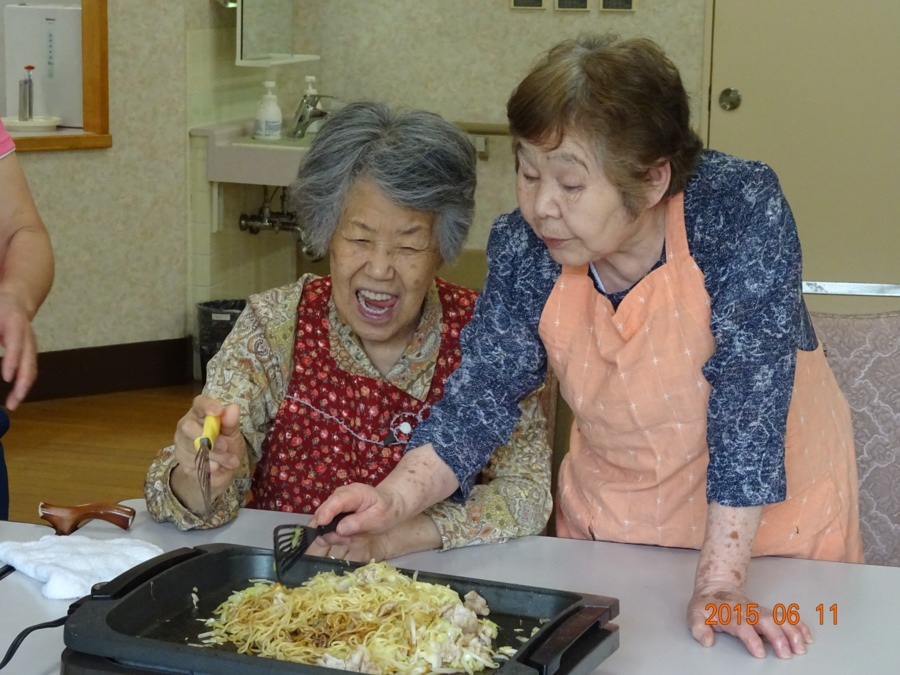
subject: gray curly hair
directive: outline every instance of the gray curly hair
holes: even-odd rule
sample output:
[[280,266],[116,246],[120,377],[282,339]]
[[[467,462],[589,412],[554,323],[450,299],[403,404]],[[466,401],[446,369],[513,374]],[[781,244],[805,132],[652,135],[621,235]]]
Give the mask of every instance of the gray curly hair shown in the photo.
[[425,212],[435,212],[440,254],[445,261],[452,262],[461,250],[473,218],[476,181],[476,151],[465,133],[436,114],[421,110],[392,110],[384,104],[373,102],[354,102],[330,114],[315,137],[288,194],[291,205],[297,214],[304,238],[312,253],[325,256],[340,220],[349,190],[360,179],[370,180],[395,204]]

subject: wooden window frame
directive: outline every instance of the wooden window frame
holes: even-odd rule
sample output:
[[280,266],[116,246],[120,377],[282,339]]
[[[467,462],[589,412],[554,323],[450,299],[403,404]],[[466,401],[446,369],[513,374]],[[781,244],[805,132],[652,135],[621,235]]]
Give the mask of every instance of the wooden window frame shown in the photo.
[[83,99],[83,133],[69,134],[64,131],[45,136],[20,136],[14,138],[17,151],[45,151],[108,148],[112,146],[112,138],[109,132],[108,44],[107,0],[82,0],[82,77]]

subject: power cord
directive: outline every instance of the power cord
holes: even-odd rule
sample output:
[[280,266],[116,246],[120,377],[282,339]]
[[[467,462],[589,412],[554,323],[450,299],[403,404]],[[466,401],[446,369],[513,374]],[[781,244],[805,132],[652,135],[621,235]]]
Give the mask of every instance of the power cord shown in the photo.
[[[81,598],[72,603],[68,609],[67,615],[53,620],[33,625],[24,629],[15,637],[2,660],[0,660],[0,670],[2,670],[11,660],[19,648],[26,637],[31,633],[39,629],[59,627],[63,625],[71,614],[92,597],[89,595]],[[99,589],[103,584],[96,584],[93,589]]]
[[63,625],[68,617],[68,615],[50,621],[30,626],[26,628],[18,634],[11,644],[6,654],[0,663],[0,670],[2,670],[11,660],[23,641],[29,634],[38,629],[58,627]]

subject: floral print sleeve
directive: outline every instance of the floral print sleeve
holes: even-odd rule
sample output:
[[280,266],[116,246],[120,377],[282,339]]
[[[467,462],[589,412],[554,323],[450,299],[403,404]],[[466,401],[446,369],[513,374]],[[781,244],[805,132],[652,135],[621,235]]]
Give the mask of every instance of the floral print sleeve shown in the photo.
[[522,414],[509,442],[495,451],[483,472],[480,484],[475,485],[464,504],[446,500],[434,505],[424,512],[431,517],[441,535],[443,550],[483,543],[500,543],[516,537],[537,534],[546,526],[552,509],[551,474],[551,449],[548,442],[546,421],[538,391],[523,401],[520,406]]
[[175,446],[171,445],[160,450],[152,463],[145,481],[144,490],[148,513],[158,522],[172,522],[181,530],[216,528],[232,520],[243,502],[240,479],[230,486],[212,505],[212,514],[208,519],[196,514],[185,507],[173,493],[170,483],[171,472],[176,466],[174,455]]
[[453,499],[457,501],[467,498],[478,474],[487,463],[494,449],[508,441],[520,415],[519,402],[541,385],[546,375],[546,353],[538,332],[541,313],[560,271],[560,266],[551,259],[542,243],[517,211],[497,217],[490,234],[487,253],[489,268],[484,290],[478,297],[473,318],[461,332],[462,363],[449,379],[444,398],[432,408],[431,416],[416,428],[408,449],[431,443],[439,456],[455,473],[460,487]]
[[[263,441],[284,397],[292,366],[297,307],[303,288],[315,276],[307,275],[294,284],[253,296],[217,355],[210,361],[204,394],[226,403],[238,403],[241,409],[241,430],[248,444],[249,461],[234,484],[213,503],[213,516],[206,520],[185,508],[172,493],[169,480],[174,461],[174,445],[162,449],[152,463],[145,484],[145,496],[149,513],[159,522],[170,521],[182,530],[215,528],[229,522],[247,502],[255,464],[260,460]],[[444,549],[489,542],[496,542],[540,532],[548,521],[552,503],[550,480],[551,451],[548,443],[546,421],[537,392],[521,403],[522,415],[509,442],[496,451],[466,503],[441,502],[427,511],[441,534]],[[397,377],[407,387],[416,387],[417,378]],[[363,359],[362,352],[349,351],[348,358]],[[439,314],[433,325],[440,327]]]
[[818,345],[802,298],[801,251],[796,224],[774,170],[760,162],[748,161],[709,150],[685,192],[685,216],[692,256],[704,273],[706,286],[711,302],[711,328],[717,349],[702,370],[711,387],[708,412],[707,441],[708,446],[707,499],[734,508],[782,502],[786,497],[785,440],[788,411],[792,395],[797,350],[813,350]]
[[284,396],[285,383],[289,375],[292,356],[297,304],[303,287],[314,276],[307,274],[296,283],[252,296],[217,355],[209,361],[208,378],[203,393],[226,404],[237,403],[241,409],[240,426],[248,445],[249,460],[232,486],[215,501],[211,518],[205,520],[184,507],[171,490],[169,479],[174,463],[174,445],[162,449],[151,464],[144,488],[148,511],[155,520],[162,522],[171,521],[182,530],[215,528],[232,520],[247,500],[251,484],[253,466],[258,462],[268,423],[273,419]]

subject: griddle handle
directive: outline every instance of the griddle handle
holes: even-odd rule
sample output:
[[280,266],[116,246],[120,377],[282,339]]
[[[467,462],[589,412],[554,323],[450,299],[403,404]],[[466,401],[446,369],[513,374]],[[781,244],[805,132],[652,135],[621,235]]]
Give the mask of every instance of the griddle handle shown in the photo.
[[204,551],[194,548],[185,547],[164,553],[131,568],[108,582],[96,585],[92,590],[91,596],[93,600],[108,600],[117,599],[161,573],[198,555],[202,555]]
[[610,620],[610,608],[603,606],[589,606],[581,605],[558,626],[549,633],[541,644],[537,645],[527,659],[529,664],[537,669],[540,675],[552,675],[558,671],[563,657],[568,650],[590,631],[595,629],[599,632],[605,623]]

